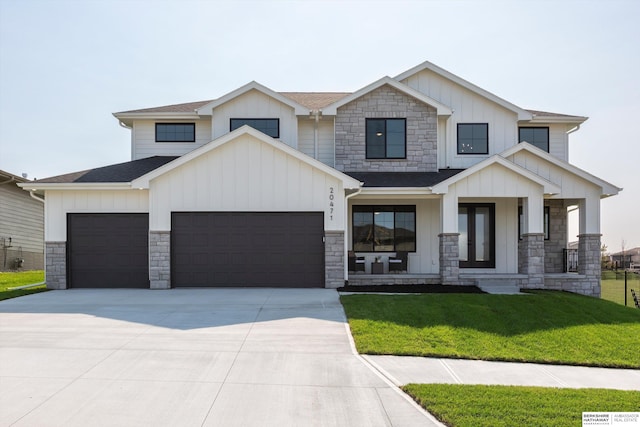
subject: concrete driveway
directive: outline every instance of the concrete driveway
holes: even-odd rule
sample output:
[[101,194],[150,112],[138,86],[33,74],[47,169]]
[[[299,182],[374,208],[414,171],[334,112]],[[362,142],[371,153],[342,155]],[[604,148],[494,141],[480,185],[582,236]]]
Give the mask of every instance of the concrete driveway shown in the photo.
[[403,426],[436,425],[430,417],[374,371],[353,351],[337,291],[322,289],[176,289],[164,291],[140,290],[73,290],[48,292],[0,302],[0,426],[98,426]]

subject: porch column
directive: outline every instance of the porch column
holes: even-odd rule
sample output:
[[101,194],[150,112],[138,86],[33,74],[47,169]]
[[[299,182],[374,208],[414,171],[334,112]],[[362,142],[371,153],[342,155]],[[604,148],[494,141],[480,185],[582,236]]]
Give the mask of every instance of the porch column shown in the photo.
[[532,289],[540,289],[544,288],[544,261],[545,257],[544,242],[544,202],[542,192],[539,195],[522,198],[523,224],[523,234],[519,252],[520,260],[520,273],[528,276],[526,284],[524,287]]
[[441,199],[440,210],[441,232],[438,236],[439,238],[439,271],[442,284],[447,285],[454,285],[459,284],[459,243],[458,220],[458,199],[455,195],[449,194],[444,194]]
[[47,288],[57,290],[67,289],[67,282],[66,247],[66,241],[53,242],[48,240],[45,244],[45,278]]
[[600,282],[601,276],[600,251],[601,245],[600,222],[600,201],[599,194],[595,193],[579,201],[579,216],[578,273],[585,276],[584,280],[579,283],[579,288],[574,291],[582,294],[599,297],[601,293],[601,286]]
[[171,275],[170,258],[170,231],[149,231],[149,267],[150,289],[169,289],[171,285],[170,279]]

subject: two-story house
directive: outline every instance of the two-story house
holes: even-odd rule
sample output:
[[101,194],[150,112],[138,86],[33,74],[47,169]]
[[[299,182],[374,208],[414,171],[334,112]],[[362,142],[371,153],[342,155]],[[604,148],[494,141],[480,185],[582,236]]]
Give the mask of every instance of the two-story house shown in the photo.
[[[46,265],[48,286],[57,290],[72,287],[135,287],[159,289],[202,286],[339,287],[346,283],[439,283],[453,285],[508,280],[524,288],[565,289],[589,295],[600,294],[600,199],[617,194],[621,189],[570,164],[568,138],[587,118],[523,109],[426,61],[394,78],[385,77],[351,93],[316,93],[276,92],[253,81],[217,99],[114,113],[120,124],[131,130],[131,162],[40,180],[23,187],[46,195]],[[567,209],[578,206],[579,214],[579,272],[566,274],[563,264],[567,238]],[[400,253],[407,254],[402,271],[389,275],[389,261]],[[353,253],[364,259],[364,272],[349,271],[347,257]]]

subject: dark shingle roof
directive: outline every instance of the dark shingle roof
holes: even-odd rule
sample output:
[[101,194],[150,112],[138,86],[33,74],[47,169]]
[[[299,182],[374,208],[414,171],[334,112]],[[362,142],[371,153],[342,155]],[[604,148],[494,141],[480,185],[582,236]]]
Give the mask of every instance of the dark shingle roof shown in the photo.
[[36,183],[105,183],[130,182],[152,171],[177,158],[177,156],[155,156],[149,158],[141,159],[132,161],[73,173],[37,180]]
[[364,187],[431,187],[463,171],[463,169],[442,169],[437,172],[346,172],[344,173],[364,183]]
[[211,100],[204,101],[200,101],[162,106],[140,109],[124,111],[115,114],[140,113],[159,113],[163,112],[174,113],[194,113],[196,109],[197,109],[211,102]]
[[329,105],[350,94],[347,92],[278,92],[282,95],[291,99],[301,105],[311,109],[321,109]]

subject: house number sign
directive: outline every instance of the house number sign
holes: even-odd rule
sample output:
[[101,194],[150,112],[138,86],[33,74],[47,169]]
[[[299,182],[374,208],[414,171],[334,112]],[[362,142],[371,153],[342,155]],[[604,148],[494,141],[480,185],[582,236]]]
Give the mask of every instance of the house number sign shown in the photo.
[[329,187],[328,206],[329,221],[333,221],[334,219],[335,197],[335,194],[334,187]]

